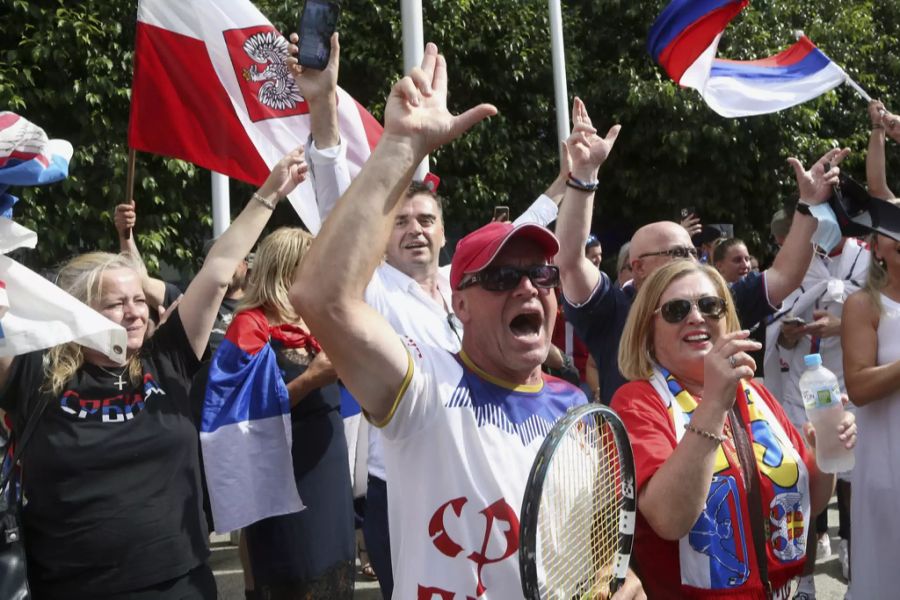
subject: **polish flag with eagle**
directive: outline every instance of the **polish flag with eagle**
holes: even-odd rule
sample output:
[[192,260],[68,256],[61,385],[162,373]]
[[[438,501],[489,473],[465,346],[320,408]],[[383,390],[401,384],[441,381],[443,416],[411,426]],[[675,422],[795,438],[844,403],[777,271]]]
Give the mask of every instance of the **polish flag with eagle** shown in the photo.
[[[175,157],[255,185],[262,185],[270,170],[285,154],[307,140],[309,133],[309,109],[286,65],[287,41],[248,0],[141,0],[138,10],[129,136],[129,146],[137,150]],[[350,176],[355,176],[382,133],[381,125],[345,91],[338,87],[338,115],[341,138],[346,142]],[[307,228],[315,234],[321,226],[311,180],[304,181],[288,198]]]

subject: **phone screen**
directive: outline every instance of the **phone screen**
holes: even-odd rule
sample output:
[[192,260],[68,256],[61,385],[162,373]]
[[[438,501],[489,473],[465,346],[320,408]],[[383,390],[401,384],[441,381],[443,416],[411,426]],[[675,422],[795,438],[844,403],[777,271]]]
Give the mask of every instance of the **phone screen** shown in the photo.
[[299,46],[298,61],[303,66],[321,70],[327,66],[330,56],[330,39],[336,28],[340,7],[339,2],[323,0],[306,0],[301,18],[299,30]]
[[509,206],[495,206],[493,220],[495,221],[504,222],[509,221]]

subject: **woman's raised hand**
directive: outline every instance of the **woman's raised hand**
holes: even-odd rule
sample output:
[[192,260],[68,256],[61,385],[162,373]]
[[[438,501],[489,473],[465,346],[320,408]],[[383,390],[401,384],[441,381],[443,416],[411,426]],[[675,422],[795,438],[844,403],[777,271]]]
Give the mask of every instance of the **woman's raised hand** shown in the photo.
[[754,340],[749,339],[750,332],[746,330],[739,331],[722,335],[704,359],[704,402],[711,401],[720,403],[723,409],[730,409],[734,402],[738,383],[741,379],[750,379],[755,375],[756,363],[748,353],[762,348],[761,344]]
[[273,194],[280,200],[285,197],[307,178],[308,166],[305,159],[303,147],[298,147],[283,157],[273,168],[269,176],[258,192],[266,198]]

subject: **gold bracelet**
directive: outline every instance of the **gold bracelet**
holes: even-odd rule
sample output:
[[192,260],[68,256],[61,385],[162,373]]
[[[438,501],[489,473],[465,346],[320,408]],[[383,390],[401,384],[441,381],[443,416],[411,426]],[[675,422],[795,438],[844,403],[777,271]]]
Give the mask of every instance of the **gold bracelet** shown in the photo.
[[258,192],[254,192],[251,199],[259,202],[267,208],[274,211],[278,203],[277,199],[268,200],[260,194]]
[[684,427],[686,430],[706,438],[717,442],[718,443],[722,443],[728,438],[724,435],[718,435],[711,432],[700,429],[695,427],[689,423],[685,423]]

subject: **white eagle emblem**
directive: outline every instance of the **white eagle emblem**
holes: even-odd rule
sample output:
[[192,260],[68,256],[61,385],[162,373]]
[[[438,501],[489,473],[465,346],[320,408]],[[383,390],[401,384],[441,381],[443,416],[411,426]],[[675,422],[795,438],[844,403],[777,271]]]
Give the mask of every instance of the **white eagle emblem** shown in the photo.
[[265,81],[258,91],[258,99],[264,105],[277,110],[293,109],[303,99],[293,77],[284,61],[288,54],[286,40],[276,33],[271,31],[254,34],[244,42],[243,48],[247,55],[255,61],[263,66],[262,70],[257,70],[256,64],[244,69],[242,73],[245,80],[254,82]]

